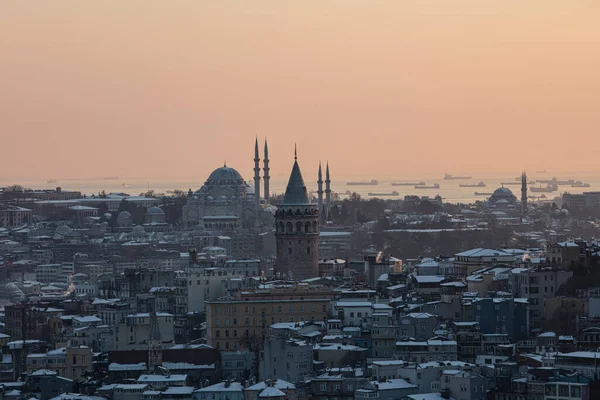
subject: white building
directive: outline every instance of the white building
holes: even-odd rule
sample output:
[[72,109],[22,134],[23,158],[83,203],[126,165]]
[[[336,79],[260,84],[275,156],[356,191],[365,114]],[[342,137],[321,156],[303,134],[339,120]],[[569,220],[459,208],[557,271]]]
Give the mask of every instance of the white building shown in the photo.
[[[115,327],[116,332],[115,345],[115,350],[146,350],[148,346],[148,339],[150,331],[150,313],[138,313],[136,314],[130,314],[126,316],[126,322],[119,324]],[[158,311],[157,316],[158,323],[163,345],[169,347],[174,343],[174,315]]]
[[60,283],[69,284],[69,277],[74,274],[74,263],[62,263],[60,264],[41,264],[36,266],[35,271],[37,281],[48,284],[51,283]]

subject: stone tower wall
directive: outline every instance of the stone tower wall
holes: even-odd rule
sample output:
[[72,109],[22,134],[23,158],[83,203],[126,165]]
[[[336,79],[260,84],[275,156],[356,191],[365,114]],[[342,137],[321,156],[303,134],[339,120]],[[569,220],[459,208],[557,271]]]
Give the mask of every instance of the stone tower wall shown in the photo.
[[281,207],[276,214],[276,237],[277,247],[276,272],[285,277],[296,280],[301,280],[318,276],[318,250],[319,228],[319,213],[314,205],[292,207]]

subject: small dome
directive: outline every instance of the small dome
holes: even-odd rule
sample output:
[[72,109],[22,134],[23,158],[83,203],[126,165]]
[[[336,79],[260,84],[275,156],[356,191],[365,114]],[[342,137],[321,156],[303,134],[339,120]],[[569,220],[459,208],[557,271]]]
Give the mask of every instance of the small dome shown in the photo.
[[71,228],[65,225],[60,225],[62,226],[57,227],[55,231],[56,234],[64,236],[67,235],[71,234],[72,231]]
[[118,214],[117,219],[117,225],[120,227],[128,227],[132,225],[133,221],[131,213],[127,211],[123,211]]
[[134,227],[132,231],[132,235],[135,237],[142,237],[146,235],[145,229],[140,225],[138,225]]
[[119,219],[130,218],[131,218],[131,213],[127,211],[123,211],[119,213],[117,218]]
[[219,200],[223,201],[227,201],[227,197],[225,196],[219,196]]
[[161,215],[165,214],[163,210],[159,207],[152,207],[148,209],[147,214],[156,215]]
[[211,196],[207,196],[207,200],[212,201],[215,199]]

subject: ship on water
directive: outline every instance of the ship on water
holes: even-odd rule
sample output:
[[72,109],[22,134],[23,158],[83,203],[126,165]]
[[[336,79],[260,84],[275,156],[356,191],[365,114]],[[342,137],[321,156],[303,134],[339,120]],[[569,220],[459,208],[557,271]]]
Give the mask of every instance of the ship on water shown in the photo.
[[571,187],[578,188],[578,187],[585,188],[589,188],[590,186],[590,184],[589,183],[585,183],[580,181],[576,181],[575,183],[571,184]]
[[117,180],[120,178],[116,176],[108,176],[110,177],[105,177],[102,179],[107,180]]
[[393,186],[411,186],[422,185],[426,185],[426,182],[422,181],[418,182],[394,182],[390,184]]
[[378,185],[379,182],[377,180],[373,179],[369,181],[351,181],[346,183],[347,185],[352,186],[374,186]]
[[472,179],[472,176],[456,176],[449,174],[445,174],[444,177],[445,180],[467,180]]
[[426,185],[415,185],[414,188],[417,189],[439,189],[440,187],[439,183],[436,183],[430,186]]
[[369,191],[368,196],[381,196],[383,197],[388,196],[386,197],[395,196],[399,196],[399,192],[395,191],[393,191],[389,193],[374,193],[370,192]]
[[479,181],[481,182],[474,184],[476,183],[470,184],[459,184],[459,187],[486,187],[486,185],[483,181]]
[[538,182],[553,185],[571,185],[582,184],[582,181],[572,179],[564,180],[559,180],[555,177],[551,178],[553,179],[538,179]]
[[57,180],[53,179],[50,179],[45,182],[49,183],[57,183]]
[[494,194],[490,192],[474,192],[474,195],[477,196],[491,196]]
[[129,188],[130,186],[130,184],[126,183],[122,183],[122,187],[125,188]]
[[554,184],[549,184],[545,187],[536,187],[534,186],[530,188],[531,192],[538,192],[549,193],[554,192],[558,190],[558,186]]

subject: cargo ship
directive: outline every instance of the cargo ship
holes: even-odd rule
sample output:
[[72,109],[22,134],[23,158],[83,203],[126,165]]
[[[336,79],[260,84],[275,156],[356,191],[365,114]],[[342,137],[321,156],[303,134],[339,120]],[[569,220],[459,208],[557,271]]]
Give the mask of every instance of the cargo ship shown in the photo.
[[474,192],[474,195],[477,196],[492,196],[493,193],[489,192]]
[[590,184],[588,183],[584,183],[580,181],[576,181],[575,183],[571,184],[571,187],[577,188],[578,187],[585,188],[589,188],[590,186]]
[[482,181],[478,182],[480,183],[474,184],[459,184],[459,187],[486,187],[486,184]]
[[549,193],[554,192],[558,190],[558,186],[554,184],[550,184],[545,187],[535,187],[535,186],[530,188],[530,191],[535,193],[538,192]]
[[439,189],[440,187],[439,183],[436,183],[430,186],[426,185],[415,185],[414,188],[417,189]]
[[351,181],[346,183],[347,185],[352,186],[374,186],[378,185],[379,182],[377,180],[373,179],[369,181]]
[[422,181],[418,182],[395,182],[390,184],[393,186],[411,186],[422,185],[426,185],[426,182]]
[[445,180],[467,180],[472,179],[472,176],[454,176],[449,174],[445,174],[444,177]]
[[553,177],[553,178],[549,180],[545,179],[538,179],[538,182],[553,185],[575,185],[579,183],[579,184],[583,183],[581,181],[577,181],[573,179],[563,180],[559,180],[555,177]]
[[501,182],[501,185],[505,186],[514,185],[521,185],[521,182]]
[[395,191],[390,192],[392,193],[374,193],[370,192],[369,191],[368,196],[388,196],[399,196],[399,192]]

